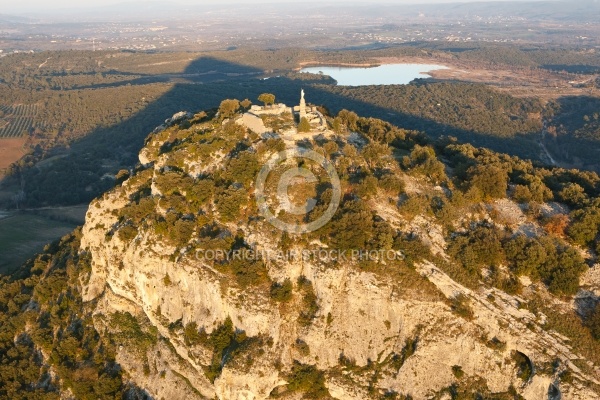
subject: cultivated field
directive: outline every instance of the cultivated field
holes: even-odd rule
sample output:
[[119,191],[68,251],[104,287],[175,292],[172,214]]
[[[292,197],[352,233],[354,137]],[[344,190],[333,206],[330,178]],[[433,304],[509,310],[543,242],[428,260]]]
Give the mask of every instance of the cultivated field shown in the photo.
[[34,118],[37,114],[37,105],[28,105],[19,104],[12,106],[0,105],[0,138],[19,138],[27,135],[32,130]]
[[26,138],[12,138],[10,139],[0,139],[0,179],[4,174],[5,169],[12,163],[20,159],[24,154],[23,147],[26,141]]
[[45,245],[70,232],[76,227],[75,223],[67,221],[61,221],[45,215],[37,215],[26,212],[22,212],[7,216],[0,220],[0,274],[7,274],[15,271],[29,258],[42,251]]

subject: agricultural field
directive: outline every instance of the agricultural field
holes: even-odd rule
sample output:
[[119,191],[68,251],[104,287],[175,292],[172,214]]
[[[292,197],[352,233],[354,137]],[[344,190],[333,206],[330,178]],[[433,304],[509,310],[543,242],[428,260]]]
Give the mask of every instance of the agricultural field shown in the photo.
[[11,106],[0,105],[0,138],[20,138],[29,134],[34,126],[34,119],[37,114],[37,105],[32,105],[19,104]]
[[30,133],[34,127],[34,119],[38,113],[38,109],[37,105],[16,104],[11,106],[5,105],[0,105],[0,179],[5,173],[6,169],[11,164],[19,160],[25,153],[24,146]]
[[24,146],[26,142],[27,138],[11,138],[9,139],[0,139],[0,179],[4,174],[6,169],[14,162],[18,161],[25,153]]
[[[0,275],[4,275],[13,272],[29,258],[42,251],[45,245],[55,240],[72,231],[78,225],[71,218],[67,218],[72,212],[67,213],[64,218],[60,218],[56,215],[52,214],[24,212],[17,212],[19,213],[0,214]],[[73,213],[77,214],[79,210],[74,210]]]

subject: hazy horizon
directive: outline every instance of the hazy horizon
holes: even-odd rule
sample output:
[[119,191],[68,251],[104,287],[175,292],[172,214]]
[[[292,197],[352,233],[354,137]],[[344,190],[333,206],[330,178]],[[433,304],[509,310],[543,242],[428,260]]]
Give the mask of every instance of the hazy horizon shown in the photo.
[[[32,14],[39,14],[43,12],[68,10],[75,11],[84,11],[96,8],[110,7],[116,5],[133,4],[137,3],[141,4],[150,5],[169,4],[191,6],[214,5],[247,5],[250,3],[239,0],[208,0],[200,2],[185,0],[142,2],[144,1],[102,0],[92,0],[82,4],[81,2],[70,0],[59,0],[55,1],[50,5],[48,2],[39,0],[28,0],[17,2],[10,2],[4,0],[0,1],[1,9],[0,14],[19,14],[23,15]],[[407,5],[463,3],[500,2],[526,2],[549,1],[563,2],[565,0],[425,0],[421,1],[413,0],[377,0],[376,2],[364,1],[328,0],[322,2],[310,1],[302,3],[313,3],[321,5],[331,3],[342,3],[355,6],[360,5],[387,4],[385,5]],[[298,4],[298,0],[259,0],[253,5],[270,4],[275,4],[282,5],[287,4],[291,5]]]

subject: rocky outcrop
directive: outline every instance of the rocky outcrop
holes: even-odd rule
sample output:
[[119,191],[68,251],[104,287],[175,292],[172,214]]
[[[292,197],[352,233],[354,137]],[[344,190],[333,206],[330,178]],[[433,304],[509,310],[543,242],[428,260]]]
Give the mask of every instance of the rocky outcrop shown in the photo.
[[[227,277],[198,262],[168,260],[169,249],[153,243],[151,236],[142,231],[132,244],[122,243],[116,235],[108,242],[98,222],[110,227],[118,221],[110,212],[121,204],[120,195],[112,193],[89,209],[82,246],[93,253],[93,272],[84,296],[85,300],[100,300],[95,314],[104,316],[126,311],[156,328],[162,339],[142,354],[122,344],[118,360],[136,384],[158,398],[190,398],[253,399],[265,398],[286,379],[274,365],[278,362],[287,367],[297,359],[325,370],[338,368],[341,355],[352,361],[359,369],[401,353],[409,340],[417,341],[416,350],[399,368],[385,367],[385,373],[379,381],[380,387],[411,395],[416,399],[423,399],[450,386],[455,381],[451,366],[459,365],[467,376],[482,377],[492,392],[507,392],[511,386],[521,387],[525,399],[544,399],[555,378],[544,373],[534,375],[528,383],[519,381],[511,352],[518,351],[527,355],[538,365],[560,359],[577,370],[570,360],[578,359],[560,337],[541,330],[538,316],[517,308],[518,300],[498,291],[475,293],[457,284],[432,264],[422,264],[418,269],[448,300],[463,292],[469,297],[476,319],[468,321],[456,315],[441,296],[423,293],[351,268],[338,269],[304,263],[286,266],[285,271],[271,271],[275,278],[305,276],[312,282],[318,299],[319,311],[314,324],[308,328],[299,328],[295,320],[300,299],[284,308],[279,307],[268,298],[248,292],[242,293],[226,284]],[[179,320],[183,326],[195,321],[209,333],[228,316],[236,327],[252,337],[263,335],[273,338],[273,347],[265,350],[265,358],[246,373],[226,367],[213,385],[205,376],[201,357],[191,356],[180,331],[169,330],[169,325]],[[360,388],[331,379],[330,392],[338,399],[361,398]],[[568,387],[563,398],[595,398],[594,392],[581,388]],[[309,354],[299,353],[295,345],[300,338],[309,348]],[[99,332],[106,332],[110,327],[97,318]],[[140,365],[150,364],[150,373],[144,374]],[[489,345],[492,339],[503,345]],[[165,284],[167,274],[171,283]],[[428,376],[421,380],[414,376]],[[582,374],[581,379],[592,379]],[[492,293],[495,301],[488,300]],[[164,372],[163,379],[156,379]]]
[[[295,363],[314,366],[325,374],[325,384],[331,396],[337,399],[364,399],[375,394],[394,393],[410,395],[414,399],[427,399],[442,395],[460,379],[467,379],[492,393],[515,392],[527,399],[595,399],[599,383],[593,366],[580,359],[565,338],[544,328],[544,316],[520,307],[524,300],[495,289],[471,290],[457,283],[430,261],[418,263],[415,270],[391,264],[385,274],[362,270],[353,264],[344,265],[302,260],[267,264],[268,277],[272,282],[294,281],[293,295],[288,302],[278,302],[269,296],[269,288],[242,289],[231,277],[211,265],[159,240],[151,230],[140,228],[132,240],[124,240],[117,234],[107,234],[120,223],[118,212],[141,186],[151,184],[164,159],[157,155],[149,144],[139,155],[143,165],[155,164],[147,172],[147,178],[134,177],[92,204],[86,218],[81,247],[92,254],[92,272],[83,292],[84,300],[96,304],[94,322],[99,333],[111,336],[119,343],[118,361],[132,381],[156,398],[266,399],[273,393],[282,393],[283,398],[299,398],[284,389]],[[205,338],[198,343],[190,340],[186,327],[196,325],[204,337],[210,337],[229,317],[237,332],[244,332],[246,347],[233,355],[226,352],[216,364],[223,368],[216,375],[208,373],[215,354]],[[413,233],[421,236],[442,259],[445,245],[441,227],[423,215],[411,221]],[[317,310],[309,324],[299,323],[306,295],[296,283],[301,275],[310,281],[316,298]],[[248,241],[266,249],[273,245],[271,239],[250,222],[230,226],[243,232]],[[393,226],[403,226],[409,223],[382,205],[373,204],[375,211]],[[457,312],[452,302],[462,298],[470,312],[466,315]],[[572,382],[560,382],[558,376],[565,367],[572,371]],[[115,315],[131,315],[130,328],[116,322]],[[151,192],[156,196],[164,195],[154,186]]]

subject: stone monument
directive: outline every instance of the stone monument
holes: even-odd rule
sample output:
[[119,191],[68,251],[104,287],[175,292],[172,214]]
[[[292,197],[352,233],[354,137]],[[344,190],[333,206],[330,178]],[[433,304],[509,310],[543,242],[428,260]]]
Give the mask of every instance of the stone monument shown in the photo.
[[299,119],[301,122],[302,118],[307,118],[306,105],[306,104],[304,96],[305,93],[303,89],[301,91],[301,98],[299,108]]

